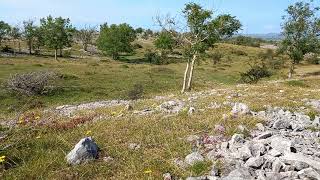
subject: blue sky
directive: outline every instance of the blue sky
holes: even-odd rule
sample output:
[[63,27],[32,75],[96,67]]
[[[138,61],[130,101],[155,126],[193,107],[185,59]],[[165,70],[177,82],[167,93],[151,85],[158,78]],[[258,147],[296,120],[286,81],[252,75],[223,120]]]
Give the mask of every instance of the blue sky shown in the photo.
[[[104,22],[113,23],[119,23],[126,22],[135,27],[141,27],[157,29],[152,18],[158,14],[164,14],[169,13],[172,15],[179,14],[185,3],[190,2],[190,0],[0,0],[0,19],[12,24],[18,24],[27,19],[37,19],[49,15],[66,17],[70,18],[73,24],[78,27],[85,25],[98,25]],[[225,13],[229,13],[239,18],[243,25],[243,29],[242,33],[276,33],[281,31],[280,25],[282,21],[281,17],[285,14],[285,9],[291,4],[295,3],[297,0],[193,0],[207,8],[214,9],[216,14]]]

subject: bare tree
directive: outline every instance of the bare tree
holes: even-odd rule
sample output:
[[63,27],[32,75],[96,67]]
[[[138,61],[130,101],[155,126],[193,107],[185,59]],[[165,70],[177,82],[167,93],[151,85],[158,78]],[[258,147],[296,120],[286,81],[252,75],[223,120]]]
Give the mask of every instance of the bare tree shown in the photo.
[[182,23],[176,20],[180,18],[171,17],[170,15],[163,16],[165,17],[157,16],[155,19],[156,23],[161,27],[163,31],[167,31],[173,36],[180,47],[184,49],[184,54],[187,59],[187,63],[186,68],[184,73],[184,77],[183,84],[181,92],[183,93],[188,90],[191,90],[193,78],[195,62],[201,59],[202,55],[215,43],[223,38],[231,36],[238,31],[241,27],[241,22],[234,17],[228,14],[224,15],[220,15],[215,18],[212,17],[213,13],[212,11],[203,9],[200,5],[193,3],[188,3],[182,12],[185,22]]
[[94,27],[87,26],[85,27],[84,28],[77,31],[76,36],[79,41],[81,41],[84,50],[87,51],[88,45],[92,43],[94,36],[94,35],[96,32],[96,28]]

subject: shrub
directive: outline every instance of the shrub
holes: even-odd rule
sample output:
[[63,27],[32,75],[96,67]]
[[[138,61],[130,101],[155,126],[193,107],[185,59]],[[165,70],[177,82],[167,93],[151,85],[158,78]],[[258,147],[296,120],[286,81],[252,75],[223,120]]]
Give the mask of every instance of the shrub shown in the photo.
[[53,90],[54,81],[57,79],[57,75],[55,73],[51,72],[30,72],[32,73],[16,74],[14,75],[9,78],[4,84],[5,87],[8,91],[20,94],[29,96],[34,95],[41,95],[46,94]]
[[63,57],[68,58],[70,58],[72,53],[71,54],[71,50],[65,50],[63,53]]
[[307,63],[312,64],[319,64],[319,59],[317,55],[318,54],[312,53],[308,53],[304,55],[304,59]]
[[253,65],[255,66],[251,66],[251,67],[247,72],[243,73],[240,74],[241,77],[240,81],[244,83],[255,83],[259,81],[261,79],[266,77],[270,77],[272,75],[270,71],[268,71],[266,67],[257,65]]
[[128,92],[128,98],[132,100],[136,100],[141,98],[143,96],[144,90],[143,86],[140,84],[135,84],[132,89]]
[[8,53],[14,53],[14,52],[13,48],[10,47],[6,45],[5,47],[1,48],[1,52]]
[[163,59],[162,61],[161,55],[160,57],[157,53],[150,50],[146,50],[148,51],[144,54],[144,56],[146,60],[147,61],[151,63],[151,64],[155,64],[159,65],[163,64]]
[[222,57],[223,59],[223,54],[219,52],[214,52],[216,53],[211,54],[211,58],[212,58],[214,64],[216,64],[221,61]]
[[133,43],[133,48],[136,49],[142,49],[143,47],[143,46],[137,43],[135,43],[134,45]]
[[245,52],[241,50],[232,50],[232,54],[234,54],[240,56],[246,56],[249,55]]
[[293,87],[309,87],[303,82],[305,81],[299,80],[290,80],[292,81],[287,81],[286,84]]

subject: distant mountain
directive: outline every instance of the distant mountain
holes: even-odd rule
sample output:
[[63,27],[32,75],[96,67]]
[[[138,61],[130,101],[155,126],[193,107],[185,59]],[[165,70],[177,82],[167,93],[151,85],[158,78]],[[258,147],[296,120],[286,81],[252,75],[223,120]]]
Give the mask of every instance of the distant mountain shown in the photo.
[[282,34],[278,33],[269,33],[265,34],[244,34],[242,35],[256,38],[259,38],[267,40],[279,40],[283,39],[283,38]]

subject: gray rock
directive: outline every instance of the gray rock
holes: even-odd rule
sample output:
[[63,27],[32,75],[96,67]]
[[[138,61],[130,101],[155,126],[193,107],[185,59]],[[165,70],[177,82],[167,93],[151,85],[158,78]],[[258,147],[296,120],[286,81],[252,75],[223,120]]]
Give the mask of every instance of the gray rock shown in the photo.
[[318,171],[320,171],[320,162],[312,159],[300,153],[286,153],[284,156],[280,157],[283,162],[283,160],[290,161],[295,161],[302,162],[307,164],[311,167]]
[[261,156],[265,154],[266,152],[266,148],[264,144],[260,143],[252,143],[250,147],[251,152],[252,156]]
[[240,159],[245,161],[252,157],[252,154],[249,146],[247,145],[242,146],[240,149],[239,148],[236,154],[236,157]]
[[307,179],[305,178],[319,180],[320,178],[320,177],[319,173],[315,171],[315,170],[311,168],[306,168],[308,169],[304,169],[298,172],[298,175],[300,179]]
[[194,107],[190,107],[188,111],[188,115],[192,115],[195,111],[195,108]]
[[199,162],[203,162],[204,161],[204,157],[198,152],[194,152],[190,154],[185,157],[185,163],[189,165],[193,165]]
[[243,144],[245,142],[244,137],[244,135],[242,134],[234,134],[229,142],[230,145],[241,144]]
[[262,139],[266,139],[272,136],[274,134],[271,132],[265,132],[261,134],[257,137],[255,138],[259,140]]
[[268,154],[274,157],[278,157],[281,156],[281,152],[279,152],[279,151],[275,149],[270,149],[272,150],[268,151]]
[[82,139],[76,144],[74,148],[66,157],[68,163],[72,165],[75,165],[95,159],[98,157],[98,147],[97,145],[91,137],[87,137]]
[[291,129],[291,126],[289,121],[284,119],[280,119],[276,121],[275,121],[273,125],[272,126],[273,129],[279,129],[277,130],[284,129]]
[[169,101],[162,103],[159,107],[161,111],[168,113],[177,113],[181,111],[185,105],[185,103],[181,101],[177,100],[175,101]]
[[141,145],[136,143],[129,143],[128,146],[129,149],[132,150],[137,150],[141,148]]
[[198,177],[189,177],[185,179],[187,180],[219,180],[219,178],[218,177],[210,176],[202,176]]
[[235,103],[232,109],[231,113],[234,115],[245,115],[250,113],[250,109],[249,108],[246,104],[240,103]]
[[287,152],[291,152],[292,142],[293,141],[291,141],[279,136],[276,137],[272,138],[271,143],[271,145],[269,145],[273,148],[271,149],[277,150],[279,152],[283,153]]
[[253,177],[252,177],[248,169],[243,167],[241,168],[236,169],[229,173],[229,175],[221,179],[224,180],[252,180],[255,178]]
[[293,167],[294,167],[296,171],[299,171],[310,167],[309,166],[307,163],[298,161],[296,161],[293,163]]
[[172,177],[170,173],[167,173],[163,174],[163,180],[172,180]]
[[262,123],[258,123],[257,122],[256,127],[259,131],[265,131],[265,128],[263,124]]
[[257,168],[261,167],[264,163],[265,161],[266,160],[262,157],[251,157],[245,164],[246,167]]
[[281,169],[285,167],[285,164],[278,159],[280,158],[278,158],[273,162],[272,167],[272,171],[278,173],[279,173]]

